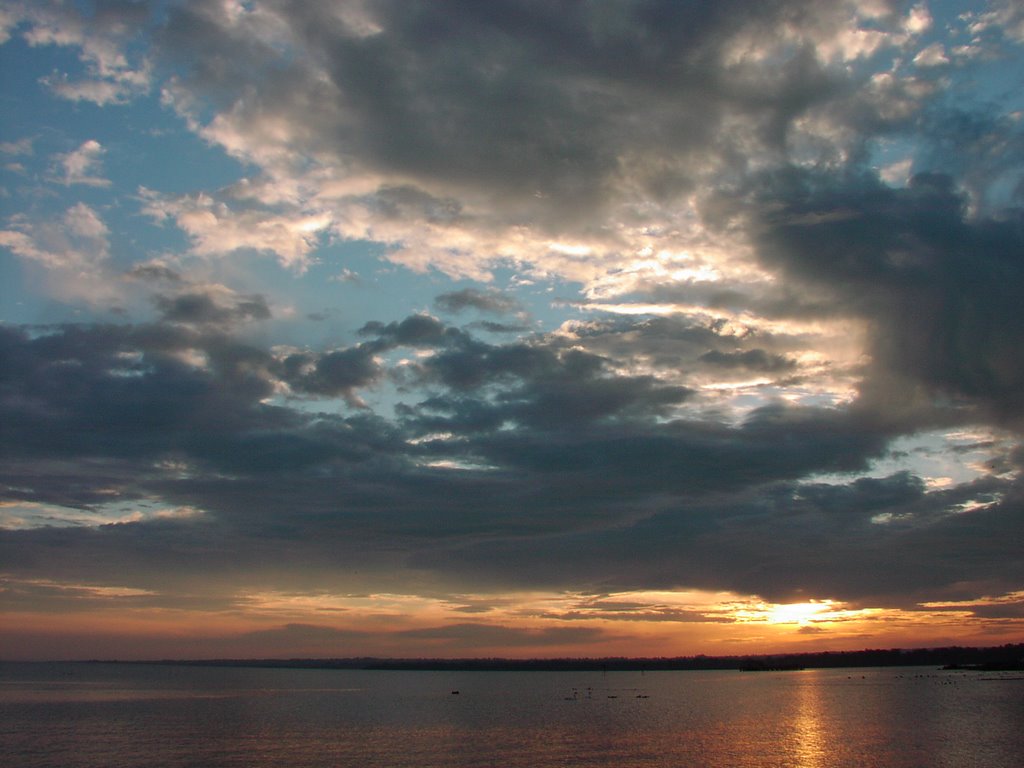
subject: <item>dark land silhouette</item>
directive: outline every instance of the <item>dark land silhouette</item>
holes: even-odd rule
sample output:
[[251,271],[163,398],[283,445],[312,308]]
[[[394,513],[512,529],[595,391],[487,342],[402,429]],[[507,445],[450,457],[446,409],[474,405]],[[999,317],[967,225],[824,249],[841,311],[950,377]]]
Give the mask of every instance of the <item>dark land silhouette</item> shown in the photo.
[[987,671],[1024,670],[1024,643],[987,647],[951,647],[904,649],[866,649],[860,650],[726,656],[701,655],[682,657],[535,658],[529,659],[493,658],[380,658],[376,657],[168,660],[155,660],[141,663],[278,668],[391,670],[474,671],[646,671],[669,670],[718,670],[773,671],[818,668],[915,666],[936,666],[951,669]]

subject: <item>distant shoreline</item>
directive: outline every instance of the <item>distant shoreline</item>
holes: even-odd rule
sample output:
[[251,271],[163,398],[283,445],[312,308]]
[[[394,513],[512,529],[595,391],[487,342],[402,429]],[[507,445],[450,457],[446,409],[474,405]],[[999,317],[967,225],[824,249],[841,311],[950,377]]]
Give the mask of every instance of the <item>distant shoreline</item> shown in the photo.
[[953,647],[906,649],[874,649],[732,656],[713,656],[701,655],[682,657],[535,658],[527,659],[493,658],[394,658],[375,657],[219,659],[87,660],[91,663],[129,663],[221,667],[435,671],[635,671],[710,670],[780,671],[816,668],[915,666],[938,666],[953,669],[984,671],[1024,670],[1024,643],[987,647]]

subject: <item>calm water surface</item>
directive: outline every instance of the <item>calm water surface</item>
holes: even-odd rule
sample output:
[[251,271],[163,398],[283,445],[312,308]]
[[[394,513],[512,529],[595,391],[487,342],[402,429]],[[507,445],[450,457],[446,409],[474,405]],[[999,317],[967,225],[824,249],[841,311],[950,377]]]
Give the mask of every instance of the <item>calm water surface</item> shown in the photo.
[[166,666],[81,664],[0,664],[0,764],[20,768],[108,768],[149,767],[234,768],[357,766],[428,768],[434,766],[651,766],[795,766],[810,768],[839,766],[1020,768],[1024,761],[1024,681],[1019,673],[969,673],[906,668],[743,673],[739,672],[430,672],[197,668]]

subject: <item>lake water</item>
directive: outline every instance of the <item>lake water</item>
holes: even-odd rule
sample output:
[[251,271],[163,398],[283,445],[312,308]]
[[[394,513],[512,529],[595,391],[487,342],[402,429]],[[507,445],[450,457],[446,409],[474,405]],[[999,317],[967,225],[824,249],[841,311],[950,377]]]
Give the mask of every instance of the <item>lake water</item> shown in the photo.
[[791,672],[451,672],[257,669],[132,665],[0,663],[0,764],[14,768],[150,768],[389,767],[478,766],[546,768],[556,766],[729,766],[795,766],[810,768],[839,766],[1020,768],[1024,763],[1024,681],[1020,673],[949,672],[926,668],[811,670]]

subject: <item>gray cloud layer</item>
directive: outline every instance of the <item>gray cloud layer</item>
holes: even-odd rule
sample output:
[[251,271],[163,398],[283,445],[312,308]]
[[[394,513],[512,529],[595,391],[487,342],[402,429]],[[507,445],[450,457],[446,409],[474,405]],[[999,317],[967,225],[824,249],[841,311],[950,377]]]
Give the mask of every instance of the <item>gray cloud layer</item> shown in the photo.
[[[793,485],[809,472],[862,470],[894,434],[887,419],[856,406],[843,410],[775,405],[760,408],[736,428],[712,420],[658,419],[664,405],[686,402],[687,390],[608,372],[602,358],[542,341],[491,346],[418,315],[399,323],[372,327],[374,338],[348,349],[278,358],[220,334],[177,325],[54,328],[42,335],[7,329],[3,334],[5,498],[91,510],[113,497],[126,502],[158,498],[209,513],[199,518],[147,521],[88,529],[5,531],[0,539],[5,564],[20,573],[104,582],[129,574],[143,586],[257,570],[266,559],[300,583],[359,566],[384,579],[400,577],[402,567],[423,569],[440,585],[467,577],[495,588],[535,586],[589,590],[684,586],[746,590],[777,597],[819,592],[850,599],[900,600],[899,596],[973,580],[1011,588],[1023,575],[1009,545],[1020,533],[1016,486],[995,479],[943,492],[927,491],[913,475],[856,481],[847,486]],[[369,384],[381,375],[365,352],[404,344],[437,346],[415,376],[434,393],[390,422],[373,415],[304,412],[265,400],[283,383],[298,395],[338,395]],[[959,503],[981,499],[991,503],[967,516],[954,514]],[[186,351],[204,355],[204,368],[181,361]],[[896,522],[880,524],[871,519],[884,512]]]

